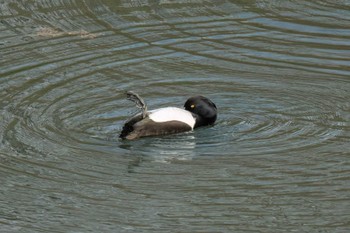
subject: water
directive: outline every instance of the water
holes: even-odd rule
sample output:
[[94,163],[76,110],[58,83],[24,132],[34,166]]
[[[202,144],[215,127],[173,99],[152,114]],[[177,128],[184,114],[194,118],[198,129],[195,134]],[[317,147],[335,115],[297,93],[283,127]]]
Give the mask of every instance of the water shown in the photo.
[[[350,1],[109,1],[105,0],[19,1],[0,1],[0,232],[350,232],[350,163],[349,159],[350,137]],[[143,97],[151,109],[166,106],[181,106],[189,96],[200,94],[209,97],[218,106],[219,115],[216,126],[202,128],[190,133],[130,141],[119,141],[118,135],[124,122],[138,110],[124,98],[126,90],[133,90]]]

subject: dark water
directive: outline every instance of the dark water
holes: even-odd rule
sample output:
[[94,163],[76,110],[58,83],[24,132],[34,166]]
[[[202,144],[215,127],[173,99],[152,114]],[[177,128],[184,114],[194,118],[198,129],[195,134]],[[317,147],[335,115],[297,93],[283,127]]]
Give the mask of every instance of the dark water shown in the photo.
[[[209,1],[195,0],[173,1],[44,0],[36,1],[17,1],[5,0],[0,3],[0,232],[331,232],[350,232],[350,1]],[[144,97],[150,108],[169,106],[181,106],[189,96],[201,94],[213,100],[220,110],[216,126],[198,129],[194,132],[157,138],[147,138],[132,142],[120,141],[118,135],[124,121],[138,110],[124,98],[126,90],[134,90]]]

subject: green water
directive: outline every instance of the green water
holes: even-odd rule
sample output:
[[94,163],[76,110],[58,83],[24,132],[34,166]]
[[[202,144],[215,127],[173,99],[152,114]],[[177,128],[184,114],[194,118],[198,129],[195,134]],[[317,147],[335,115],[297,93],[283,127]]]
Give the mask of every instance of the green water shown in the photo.
[[[111,1],[104,0],[17,1],[4,0],[0,4],[0,232],[309,232],[348,232],[350,228],[350,149],[350,3],[346,1]],[[188,97],[199,94],[209,97],[218,106],[219,116],[215,126],[201,128],[190,133],[122,142],[118,136],[124,122],[138,111],[124,96],[129,89],[137,92],[147,101],[149,109],[170,106],[182,107]]]

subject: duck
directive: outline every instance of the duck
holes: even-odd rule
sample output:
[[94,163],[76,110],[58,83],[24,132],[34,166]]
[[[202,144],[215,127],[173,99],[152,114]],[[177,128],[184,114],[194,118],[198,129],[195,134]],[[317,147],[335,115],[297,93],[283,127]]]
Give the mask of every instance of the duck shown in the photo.
[[144,137],[165,135],[192,131],[196,128],[204,126],[214,125],[217,118],[217,107],[211,100],[203,96],[199,95],[188,98],[183,107],[185,108],[171,107],[165,107],[152,110],[147,110],[147,106],[144,100],[136,93],[132,91],[128,91],[126,94],[127,98],[135,103],[137,107],[141,109],[141,113],[135,115],[125,122],[119,136],[122,140],[135,140]]

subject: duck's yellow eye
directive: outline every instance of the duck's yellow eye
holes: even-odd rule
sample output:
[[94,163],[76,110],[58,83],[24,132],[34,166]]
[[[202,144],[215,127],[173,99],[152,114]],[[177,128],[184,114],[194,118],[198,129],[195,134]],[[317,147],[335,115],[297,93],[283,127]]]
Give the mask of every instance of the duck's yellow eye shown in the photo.
[[194,107],[195,109],[195,105],[193,103],[190,107],[193,109]]

